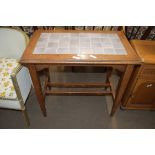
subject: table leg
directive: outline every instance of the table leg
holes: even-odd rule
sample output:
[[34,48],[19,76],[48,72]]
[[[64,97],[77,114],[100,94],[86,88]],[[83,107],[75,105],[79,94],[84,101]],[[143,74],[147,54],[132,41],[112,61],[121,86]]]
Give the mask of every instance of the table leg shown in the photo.
[[37,73],[36,66],[34,65],[30,65],[28,66],[31,77],[35,91],[38,101],[40,105],[40,107],[44,116],[46,116],[46,112],[45,101],[43,95],[40,81]]
[[134,65],[128,65],[127,64],[126,69],[119,82],[118,88],[116,94],[115,100],[111,111],[111,115],[112,117],[119,106],[120,106],[123,95],[125,91],[130,78],[134,68]]
[[113,69],[114,68],[111,68],[107,67],[106,79],[106,83],[109,83],[110,82],[109,78],[110,79]]

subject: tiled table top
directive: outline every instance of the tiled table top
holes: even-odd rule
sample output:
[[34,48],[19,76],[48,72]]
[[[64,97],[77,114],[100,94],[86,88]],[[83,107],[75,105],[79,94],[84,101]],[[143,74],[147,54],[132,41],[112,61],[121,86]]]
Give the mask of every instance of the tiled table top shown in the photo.
[[125,55],[128,53],[127,52],[122,43],[118,35],[116,34],[93,33],[41,33],[35,48],[33,54],[93,54],[97,55],[95,54],[118,55]]

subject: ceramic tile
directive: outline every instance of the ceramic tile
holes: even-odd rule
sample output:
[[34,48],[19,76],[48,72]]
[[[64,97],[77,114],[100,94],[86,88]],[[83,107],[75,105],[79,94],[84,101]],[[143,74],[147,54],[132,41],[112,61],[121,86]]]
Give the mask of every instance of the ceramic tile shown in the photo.
[[107,54],[122,55],[126,55],[127,53],[118,35],[116,34],[93,33],[42,33],[39,38],[35,48],[33,54],[84,54],[102,54],[106,55]]

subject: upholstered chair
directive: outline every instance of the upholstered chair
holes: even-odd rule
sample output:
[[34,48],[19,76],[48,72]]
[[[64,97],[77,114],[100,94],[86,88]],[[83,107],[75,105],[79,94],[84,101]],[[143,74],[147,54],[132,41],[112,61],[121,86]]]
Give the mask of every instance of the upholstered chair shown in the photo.
[[21,31],[15,29],[7,28],[0,28],[0,108],[4,108],[17,110],[22,111],[23,114],[26,121],[27,126],[29,126],[29,121],[25,106],[26,101],[28,97],[29,93],[31,89],[31,81],[28,70],[26,67],[20,65],[19,62],[20,58],[22,55],[28,43],[29,39],[25,33]]

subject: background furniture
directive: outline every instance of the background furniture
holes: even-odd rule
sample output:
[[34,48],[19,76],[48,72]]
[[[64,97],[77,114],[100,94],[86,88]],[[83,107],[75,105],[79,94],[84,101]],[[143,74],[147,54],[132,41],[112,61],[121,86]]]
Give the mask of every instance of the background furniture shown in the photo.
[[124,31],[126,35],[126,36],[128,39],[129,40],[137,39],[140,40],[155,40],[155,26],[126,26],[124,27]]
[[120,30],[124,29],[125,34],[128,40],[134,39],[143,40],[155,40],[155,26],[8,26],[10,27],[14,27],[19,29],[27,33],[28,36],[32,36],[33,32],[38,29],[51,30],[63,30],[61,29],[68,30],[100,30]]
[[134,40],[130,42],[135,50],[136,50],[142,61],[143,62],[141,66],[136,66],[134,72],[133,77],[130,81],[126,93],[122,102],[122,104],[123,108],[128,109],[142,109],[151,110],[155,109],[155,41],[146,41]]
[[27,98],[31,88],[31,81],[28,70],[26,67],[22,67],[18,62],[24,51],[27,45],[29,40],[26,34],[21,31],[9,28],[0,28],[0,79],[0,108],[2,108],[13,109],[22,111],[25,117],[27,125],[29,125],[29,122],[26,111],[25,104]]

